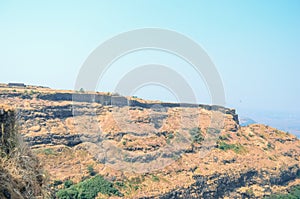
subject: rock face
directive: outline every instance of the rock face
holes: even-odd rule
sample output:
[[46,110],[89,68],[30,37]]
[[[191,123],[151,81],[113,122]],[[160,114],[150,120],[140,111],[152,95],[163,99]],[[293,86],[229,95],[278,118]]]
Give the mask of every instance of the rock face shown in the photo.
[[52,181],[71,179],[76,183],[86,176],[86,169],[89,165],[93,165],[95,171],[108,179],[125,186],[119,187],[125,198],[262,198],[276,192],[283,192],[290,186],[299,182],[298,178],[300,174],[300,144],[298,139],[294,136],[270,127],[255,124],[245,127],[240,127],[235,110],[218,106],[170,103],[165,103],[121,96],[108,93],[81,93],[69,91],[58,91],[47,88],[26,87],[15,91],[8,88],[0,88],[0,102],[15,106],[18,110],[17,117],[21,132],[26,142],[30,145],[44,165],[49,174]]

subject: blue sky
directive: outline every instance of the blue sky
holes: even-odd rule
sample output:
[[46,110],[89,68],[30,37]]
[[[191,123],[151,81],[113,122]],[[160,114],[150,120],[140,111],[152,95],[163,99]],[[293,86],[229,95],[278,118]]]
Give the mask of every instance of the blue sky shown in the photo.
[[[171,0],[162,1],[156,0],[104,1],[14,1],[0,0],[0,64],[1,68],[0,82],[23,82],[30,84],[49,86],[53,88],[72,89],[81,66],[90,53],[99,45],[106,40],[120,33],[138,28],[153,27],[170,29],[186,35],[198,43],[204,48],[215,64],[222,78],[225,90],[227,106],[237,108],[239,112],[267,111],[292,113],[300,113],[300,55],[300,1],[295,0],[281,1],[277,0],[253,1],[187,1]],[[167,100],[173,97],[158,88],[151,87],[137,93],[140,97]],[[196,89],[200,103],[209,103],[203,93],[208,93],[201,83],[192,80],[192,87]],[[106,86],[110,80],[117,81],[119,77],[115,75],[112,79],[107,78]],[[163,60],[163,55],[159,56],[154,53],[150,56]],[[118,63],[112,73],[118,75]],[[180,71],[180,60],[175,67]]]

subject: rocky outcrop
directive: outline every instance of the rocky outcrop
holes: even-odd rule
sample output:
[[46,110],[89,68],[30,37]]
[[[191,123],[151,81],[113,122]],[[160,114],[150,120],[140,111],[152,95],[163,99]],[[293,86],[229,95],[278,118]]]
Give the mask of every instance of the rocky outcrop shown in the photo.
[[[172,191],[166,194],[157,197],[161,199],[178,198],[184,198],[197,199],[202,198],[211,199],[228,197],[231,198],[256,198],[251,192],[237,193],[237,190],[241,187],[255,185],[265,187],[265,192],[270,194],[271,190],[270,187],[276,185],[284,185],[298,177],[300,172],[300,169],[298,165],[294,165],[289,167],[284,170],[282,170],[276,175],[268,173],[267,171],[258,171],[254,169],[245,171],[241,173],[227,174],[216,174],[209,176],[194,175],[193,177],[196,182],[187,188],[180,189]],[[264,195],[269,197],[269,194]]]
[[186,103],[167,103],[161,102],[157,103],[147,102],[141,102],[138,100],[133,99],[129,99],[125,97],[117,95],[116,96],[107,94],[91,94],[69,93],[54,93],[52,94],[41,94],[37,95],[38,100],[39,99],[53,101],[66,101],[83,102],[87,102],[91,103],[93,102],[98,103],[104,105],[108,105],[124,107],[124,106],[139,107],[143,108],[148,109],[155,107],[167,108],[186,107],[192,107],[196,108],[199,107],[206,110],[211,111],[219,111],[225,114],[232,114],[234,121],[238,122],[238,116],[233,108],[231,109],[220,106],[212,105],[190,104]]

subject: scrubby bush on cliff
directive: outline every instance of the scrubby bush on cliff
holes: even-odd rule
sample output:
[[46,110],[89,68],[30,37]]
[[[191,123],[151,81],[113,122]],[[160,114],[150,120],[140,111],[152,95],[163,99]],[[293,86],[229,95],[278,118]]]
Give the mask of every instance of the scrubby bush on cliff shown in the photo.
[[64,188],[68,188],[72,186],[74,184],[73,181],[69,180],[66,180],[64,183]]
[[194,143],[201,143],[204,139],[203,135],[202,134],[201,129],[198,127],[194,127],[196,128],[193,128],[189,130],[189,134],[191,135],[191,141]]
[[272,195],[269,197],[265,197],[265,199],[300,199],[300,185],[296,185],[298,186],[295,186],[288,191],[289,192],[288,194],[284,194]]
[[59,199],[93,199],[100,193],[110,196],[114,195],[119,196],[121,196],[120,192],[114,187],[112,183],[108,181],[101,176],[98,175],[94,177],[81,182],[66,189],[63,189],[57,192],[56,197]]
[[92,165],[88,165],[87,169],[89,173],[90,176],[95,176],[97,174],[94,169]]
[[223,141],[219,141],[221,142],[218,142],[218,146],[217,147],[222,150],[226,151],[228,150],[232,150],[237,153],[242,153],[246,151],[244,147],[240,144],[229,144]]

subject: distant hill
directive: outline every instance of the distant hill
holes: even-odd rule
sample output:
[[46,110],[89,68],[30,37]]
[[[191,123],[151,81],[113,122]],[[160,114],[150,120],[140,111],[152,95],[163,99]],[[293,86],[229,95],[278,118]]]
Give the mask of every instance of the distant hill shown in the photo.
[[248,125],[257,123],[257,122],[250,118],[244,117],[239,117],[239,122],[241,126],[248,126]]

